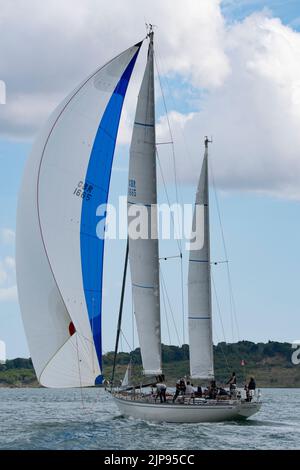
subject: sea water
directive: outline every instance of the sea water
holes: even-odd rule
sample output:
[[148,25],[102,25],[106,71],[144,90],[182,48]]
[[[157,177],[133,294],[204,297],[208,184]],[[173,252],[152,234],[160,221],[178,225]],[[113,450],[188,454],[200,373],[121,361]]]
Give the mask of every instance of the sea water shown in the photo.
[[300,389],[262,389],[263,405],[261,411],[246,421],[199,424],[183,424],[155,423],[123,417],[109,394],[102,389],[74,389],[70,390],[32,389],[0,389],[0,449],[93,449],[134,450],[138,449],[157,450],[244,449],[300,449]]

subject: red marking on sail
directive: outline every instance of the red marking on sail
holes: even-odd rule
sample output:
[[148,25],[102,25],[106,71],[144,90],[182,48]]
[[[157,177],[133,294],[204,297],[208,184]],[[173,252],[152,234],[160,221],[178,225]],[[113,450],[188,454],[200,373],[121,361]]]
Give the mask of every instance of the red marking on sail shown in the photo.
[[73,323],[74,322],[70,322],[69,326],[69,330],[70,336],[74,335],[74,334],[76,331],[75,327]]

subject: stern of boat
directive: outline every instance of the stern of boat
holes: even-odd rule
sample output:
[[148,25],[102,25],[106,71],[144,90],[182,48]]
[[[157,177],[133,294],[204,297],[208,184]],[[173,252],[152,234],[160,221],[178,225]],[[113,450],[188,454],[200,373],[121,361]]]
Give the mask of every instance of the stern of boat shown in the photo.
[[262,402],[258,401],[254,401],[256,402],[242,402],[238,413],[239,417],[246,419],[253,415],[259,411],[260,411],[262,404]]

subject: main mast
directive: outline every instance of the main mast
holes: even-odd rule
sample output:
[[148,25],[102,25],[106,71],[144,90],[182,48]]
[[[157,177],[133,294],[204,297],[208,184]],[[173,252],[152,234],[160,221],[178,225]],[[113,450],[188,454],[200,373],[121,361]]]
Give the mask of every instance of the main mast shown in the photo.
[[[160,313],[159,272],[159,255],[157,229],[157,194],[156,161],[155,116],[153,39],[152,26],[148,35],[149,41],[147,63],[138,98],[130,152],[128,191],[128,223],[129,257],[132,285],[133,302],[143,366],[144,375],[161,375],[161,336]],[[139,233],[132,229],[139,227]]]

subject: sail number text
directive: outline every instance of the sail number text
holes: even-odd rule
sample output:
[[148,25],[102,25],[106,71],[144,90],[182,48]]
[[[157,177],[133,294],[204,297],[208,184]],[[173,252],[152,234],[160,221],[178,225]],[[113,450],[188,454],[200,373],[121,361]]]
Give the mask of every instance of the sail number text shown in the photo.
[[128,194],[130,196],[134,196],[135,198],[136,194],[136,180],[132,179],[129,179],[129,183]]
[[73,194],[86,200],[87,201],[89,201],[92,197],[93,186],[87,182],[79,181],[77,185],[77,186],[73,192]]

